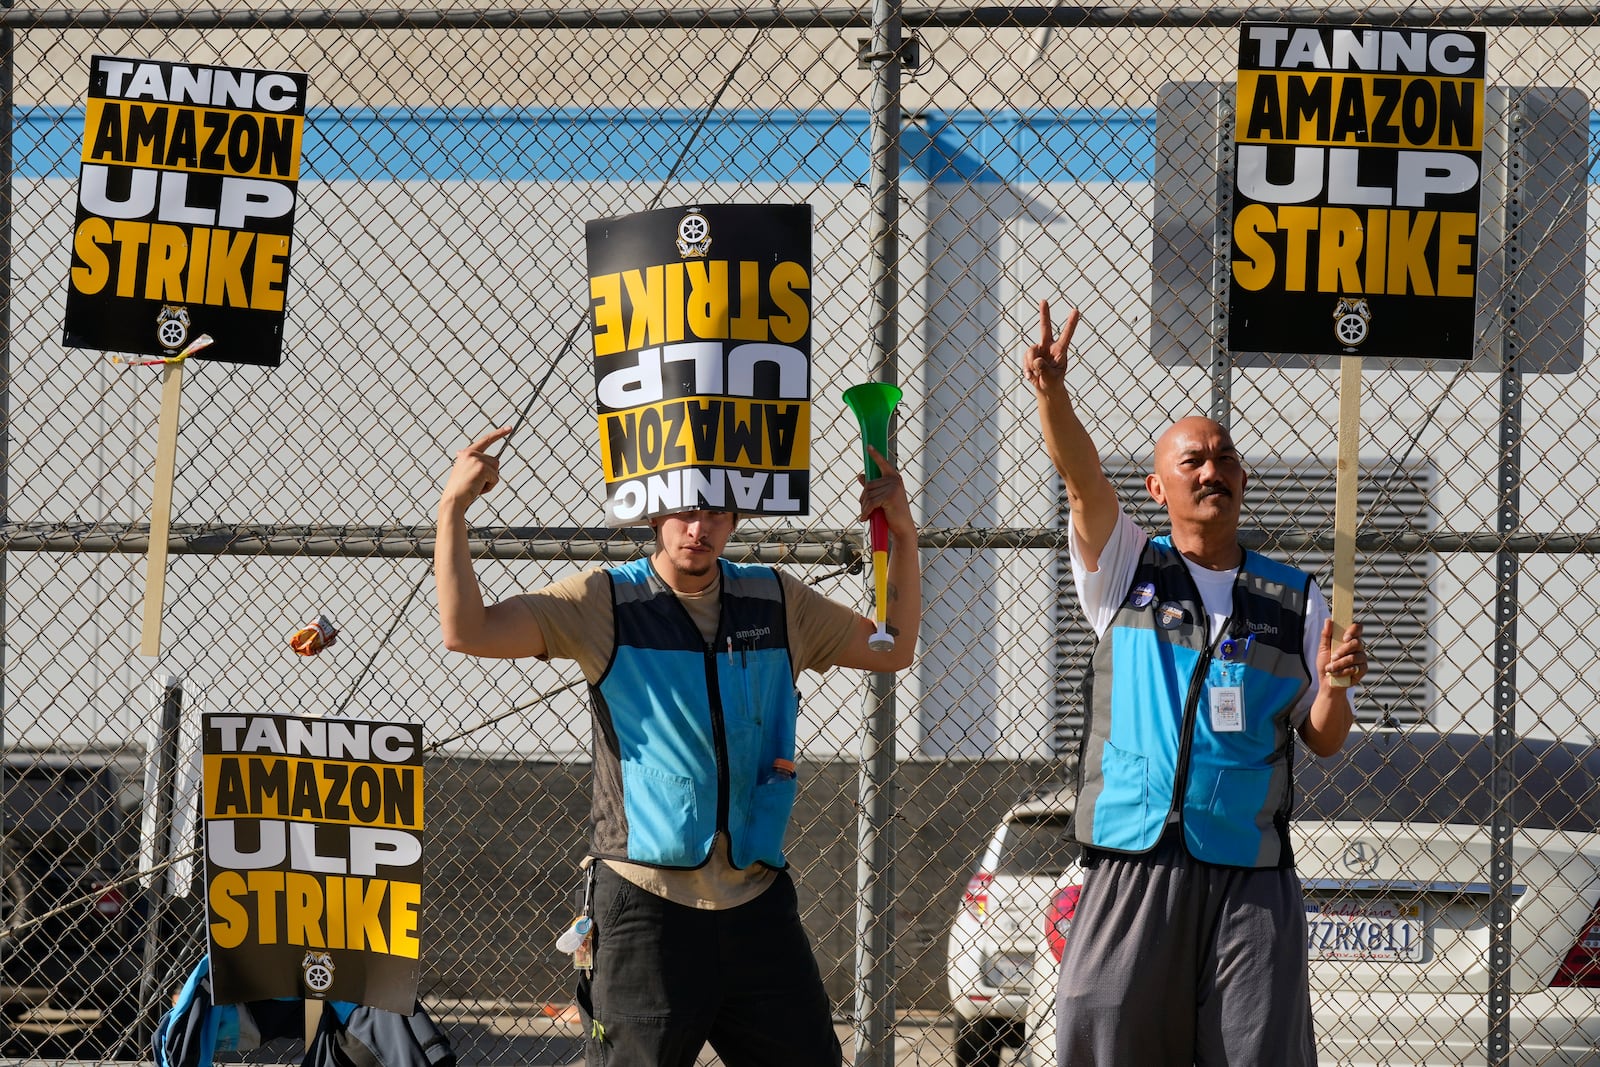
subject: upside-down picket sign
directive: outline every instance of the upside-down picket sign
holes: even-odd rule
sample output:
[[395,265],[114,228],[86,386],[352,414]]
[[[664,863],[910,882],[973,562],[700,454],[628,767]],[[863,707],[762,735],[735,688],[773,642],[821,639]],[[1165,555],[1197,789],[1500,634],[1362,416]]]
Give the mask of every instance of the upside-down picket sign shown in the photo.
[[703,508],[736,510],[742,514],[799,516],[809,513],[811,286],[811,210],[807,205],[709,205],[661,209],[586,224],[600,452],[606,489],[605,518],[609,525],[624,525],[674,511]]

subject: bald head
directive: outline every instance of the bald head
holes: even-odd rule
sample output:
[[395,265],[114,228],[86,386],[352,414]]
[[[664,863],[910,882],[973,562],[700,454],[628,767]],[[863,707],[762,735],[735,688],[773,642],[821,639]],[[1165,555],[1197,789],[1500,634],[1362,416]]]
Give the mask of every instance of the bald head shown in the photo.
[[1162,466],[1165,458],[1169,458],[1175,448],[1186,447],[1208,442],[1216,443],[1238,455],[1228,430],[1215,420],[1202,416],[1189,416],[1172,424],[1156,439],[1153,455],[1154,463],[1158,469]]
[[1243,463],[1227,429],[1214,420],[1200,416],[1182,418],[1167,429],[1155,442],[1152,473],[1147,477],[1147,487],[1153,499],[1167,509],[1175,541],[1188,557],[1212,566],[1236,566],[1237,557],[1237,535],[1242,499],[1247,480]]

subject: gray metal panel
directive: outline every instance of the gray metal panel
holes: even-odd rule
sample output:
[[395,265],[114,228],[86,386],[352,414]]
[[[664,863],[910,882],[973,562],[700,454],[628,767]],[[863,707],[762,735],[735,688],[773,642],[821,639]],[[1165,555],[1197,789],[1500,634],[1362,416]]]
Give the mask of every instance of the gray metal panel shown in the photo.
[[[1572,374],[1582,363],[1588,187],[1588,96],[1578,88],[1536,87],[1491,87],[1486,93],[1475,354],[1470,370],[1500,373],[1503,308],[1515,306],[1520,322],[1538,324],[1519,338],[1519,371]],[[1211,366],[1225,339],[1228,218],[1231,214],[1233,82],[1186,82],[1165,84],[1157,94],[1154,226],[1152,249],[1151,354],[1164,365]],[[1331,357],[1298,354],[1235,352],[1233,366],[1290,368],[1331,367]],[[1518,197],[1520,264],[1510,271],[1503,260],[1509,243],[1505,213],[1511,196]],[[1513,136],[1520,141],[1524,166],[1513,188],[1506,178],[1506,145]],[[1455,369],[1454,361],[1372,357],[1400,369]]]
[[[1520,217],[1515,237],[1519,252],[1516,270],[1500,260],[1511,280],[1510,290],[1521,332],[1515,369],[1523,373],[1572,373],[1582,363],[1583,337],[1589,157],[1588,128],[1590,105],[1588,94],[1575,88],[1532,86],[1489,92],[1488,103],[1517,118],[1514,126],[1507,122],[1508,134],[1514,131],[1520,140],[1521,162],[1516,182],[1505,182],[1504,189],[1517,199]],[[1480,286],[1480,325],[1486,308],[1496,308],[1492,295]]]
[[1157,93],[1152,250],[1152,352],[1160,363],[1207,365],[1219,355],[1227,357],[1221,332],[1226,326],[1226,219],[1231,212],[1231,124],[1228,144],[1221,143],[1224,117],[1234,109],[1232,84],[1213,82],[1178,82],[1164,84]]

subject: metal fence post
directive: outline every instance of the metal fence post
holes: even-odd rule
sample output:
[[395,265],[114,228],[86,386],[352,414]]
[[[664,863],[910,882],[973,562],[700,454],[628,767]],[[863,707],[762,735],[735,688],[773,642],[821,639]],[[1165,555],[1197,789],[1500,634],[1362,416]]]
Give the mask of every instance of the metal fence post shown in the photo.
[[[863,705],[865,727],[858,780],[857,926],[856,969],[856,1045],[854,1061],[860,1067],[890,1067],[894,1060],[895,965],[895,781],[896,707],[893,674],[873,674]],[[865,60],[873,70],[870,173],[870,270],[875,326],[870,358],[873,379],[893,383],[897,376],[899,279],[898,260],[902,24],[899,0],[875,0],[872,10],[872,35]]]
[[183,694],[182,679],[175,674],[163,678],[159,725],[155,734],[155,750],[147,755],[154,762],[154,774],[146,777],[155,783],[155,796],[145,801],[153,804],[154,815],[150,857],[153,874],[144,893],[146,904],[138,1018],[142,1022],[155,1006],[163,976],[157,974],[166,908],[163,888],[170,876],[165,867],[172,854],[172,833]]
[[[1505,549],[1493,556],[1498,587],[1495,602],[1493,765],[1489,920],[1488,1065],[1495,1067],[1510,1063],[1510,974],[1512,955],[1511,929],[1514,868],[1511,798],[1516,784],[1510,763],[1517,739],[1517,655],[1519,554]],[[1500,392],[1501,397],[1498,532],[1510,538],[1519,524],[1520,376],[1508,341],[1507,367],[1502,373]]]
[[[1512,1052],[1510,1028],[1512,943],[1511,934],[1514,868],[1512,795],[1516,786],[1510,763],[1516,742],[1517,685],[1516,680],[1520,554],[1504,548],[1494,554],[1496,589],[1494,612],[1494,722],[1492,730],[1491,835],[1487,1014],[1486,1061],[1491,1067],[1508,1065]],[[1499,393],[1497,534],[1508,543],[1520,526],[1521,379],[1517,292],[1509,286],[1500,308],[1502,335]],[[1522,156],[1518,98],[1514,92],[1507,99],[1505,270],[1512,277],[1521,264],[1520,248]]]
[[[0,28],[0,527],[9,522],[10,389],[11,385],[11,245],[13,208],[12,187],[14,171],[13,146],[14,102],[13,96],[14,33],[9,27]],[[0,551],[0,749],[5,745],[7,618],[6,612],[8,581],[6,552]],[[11,0],[0,0],[0,9],[11,8]]]
[[[0,27],[0,527],[9,522],[10,389],[11,385],[10,343],[11,262],[13,154],[13,30]],[[4,750],[8,740],[6,728],[8,627],[7,623],[8,555],[0,550],[0,751]],[[4,799],[8,787],[4,765],[0,761],[0,853],[7,847],[8,828]],[[0,939],[0,964],[8,948],[9,938]],[[0,8],[11,8],[11,0],[0,0]],[[5,921],[10,922],[12,915],[6,914]]]
[[1213,253],[1210,283],[1213,294],[1213,306],[1210,418],[1226,427],[1231,427],[1233,362],[1228,336],[1232,204],[1233,196],[1235,113],[1229,95],[1224,91],[1211,98],[1216,111],[1216,140],[1213,150],[1217,159],[1215,196],[1218,207],[1212,230]]

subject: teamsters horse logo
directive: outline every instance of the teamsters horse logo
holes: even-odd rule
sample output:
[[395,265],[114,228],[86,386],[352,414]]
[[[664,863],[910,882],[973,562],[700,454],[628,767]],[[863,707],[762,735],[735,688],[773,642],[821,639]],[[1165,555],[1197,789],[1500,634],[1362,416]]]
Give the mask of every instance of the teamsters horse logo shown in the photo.
[[156,332],[160,344],[169,351],[175,351],[183,347],[188,338],[191,322],[190,314],[185,306],[163,305],[156,318]]
[[682,218],[678,224],[676,245],[680,255],[686,258],[703,258],[707,256],[712,242],[709,223],[705,216],[697,211],[691,211]]
[[1333,312],[1335,334],[1341,344],[1348,348],[1354,348],[1362,344],[1368,337],[1371,314],[1367,301],[1363,298],[1340,297]]
[[332,988],[334,977],[335,965],[330,954],[326,952],[308,951],[302,962],[302,975],[306,988],[314,994],[325,994]]

